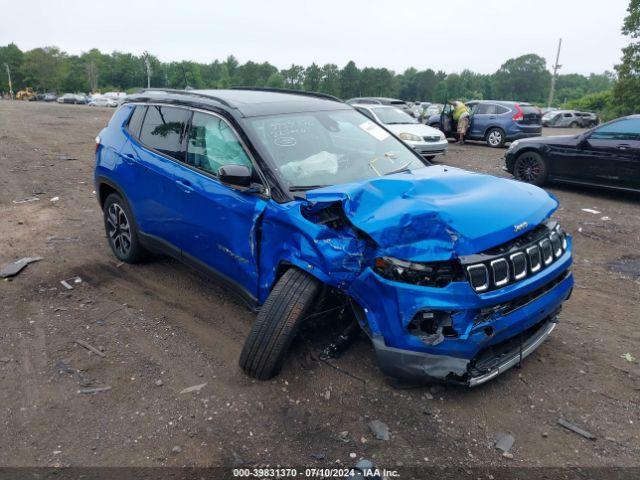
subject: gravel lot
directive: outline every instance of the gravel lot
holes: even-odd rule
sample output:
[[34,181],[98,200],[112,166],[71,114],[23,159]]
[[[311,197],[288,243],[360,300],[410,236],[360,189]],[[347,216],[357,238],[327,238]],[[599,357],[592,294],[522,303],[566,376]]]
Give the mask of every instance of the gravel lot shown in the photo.
[[[561,314],[561,323],[548,341],[519,368],[478,389],[427,387],[402,390],[389,387],[376,366],[372,347],[362,338],[330,366],[317,358],[326,341],[321,332],[307,332],[296,346],[282,374],[271,382],[254,382],[243,375],[237,365],[240,349],[255,317],[235,297],[172,260],[161,258],[139,266],[119,265],[108,249],[92,181],[94,138],[114,110],[81,106],[0,101],[0,265],[25,256],[44,256],[11,281],[0,282],[0,466],[201,466],[263,463],[319,466],[352,465],[357,457],[373,459],[379,466],[566,466],[640,466],[640,365],[621,356],[640,357],[640,214],[638,196],[569,187],[550,186],[562,205],[556,216],[574,237],[576,289]],[[501,176],[504,152],[479,145],[452,146],[442,163]],[[511,460],[494,448],[495,436],[502,431],[515,437]],[[376,440],[367,424],[376,418],[389,425],[391,440]],[[561,417],[593,433],[598,439],[590,441],[557,425]],[[76,344],[81,339],[102,350],[104,358]],[[83,280],[68,291],[59,281],[77,276]],[[112,387],[95,395],[78,393],[84,388]],[[205,384],[199,391],[180,393],[186,387]]]

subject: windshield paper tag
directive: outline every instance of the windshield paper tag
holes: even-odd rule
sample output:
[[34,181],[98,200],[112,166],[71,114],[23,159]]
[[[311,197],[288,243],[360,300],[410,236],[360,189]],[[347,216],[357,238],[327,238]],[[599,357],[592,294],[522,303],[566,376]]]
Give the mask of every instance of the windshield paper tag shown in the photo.
[[389,133],[373,122],[371,121],[367,121],[359,125],[360,128],[378,140],[383,141],[389,137]]

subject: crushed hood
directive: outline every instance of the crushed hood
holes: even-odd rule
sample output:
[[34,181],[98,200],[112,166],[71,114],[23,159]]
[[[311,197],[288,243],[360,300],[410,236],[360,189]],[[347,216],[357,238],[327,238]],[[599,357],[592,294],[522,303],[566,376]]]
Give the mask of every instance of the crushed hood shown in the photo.
[[535,186],[515,181],[444,166],[432,166],[416,170],[344,185],[339,185],[308,191],[306,197],[307,201],[316,207],[341,201],[346,215],[354,226],[368,234],[378,245],[381,254],[412,261],[437,261],[480,252],[504,243],[536,226],[553,213],[559,204],[552,195]]

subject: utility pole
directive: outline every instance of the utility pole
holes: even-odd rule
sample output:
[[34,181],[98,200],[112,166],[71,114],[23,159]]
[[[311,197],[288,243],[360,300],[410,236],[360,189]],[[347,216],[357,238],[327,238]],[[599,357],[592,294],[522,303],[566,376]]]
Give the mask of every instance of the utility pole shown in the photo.
[[13,100],[13,95],[12,84],[10,68],[7,62],[4,63],[7,73],[8,76],[9,90],[11,100]]
[[150,64],[149,57],[150,55],[148,51],[144,51],[146,52],[143,52],[143,56],[145,64],[147,76],[147,88],[150,88],[151,67]]
[[556,79],[557,79],[557,71],[562,67],[559,63],[559,58],[561,49],[562,41],[561,37],[559,40],[556,58],[555,63],[553,66],[553,74],[551,79],[551,83],[547,107],[550,108],[552,104],[554,95]]

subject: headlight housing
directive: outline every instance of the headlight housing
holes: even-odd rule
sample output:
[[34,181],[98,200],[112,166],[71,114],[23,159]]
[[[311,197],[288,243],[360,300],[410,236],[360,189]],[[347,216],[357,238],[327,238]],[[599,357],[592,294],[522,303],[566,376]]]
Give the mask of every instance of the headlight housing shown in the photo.
[[512,141],[509,147],[508,150],[511,150],[517,146],[520,142],[519,140]]
[[447,261],[439,262],[419,263],[401,260],[391,257],[380,257],[375,259],[374,271],[381,276],[390,280],[417,285],[442,288],[450,284],[451,282],[464,280],[464,275],[460,263],[456,261]]
[[421,137],[417,135],[405,132],[399,134],[399,137],[403,140],[407,141],[418,142],[422,141]]

